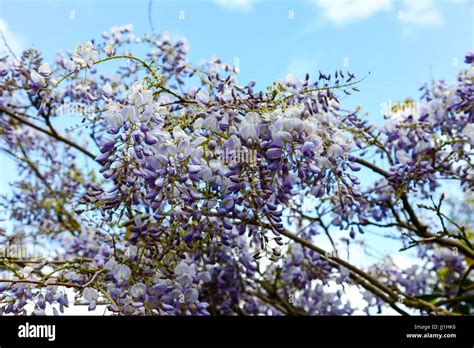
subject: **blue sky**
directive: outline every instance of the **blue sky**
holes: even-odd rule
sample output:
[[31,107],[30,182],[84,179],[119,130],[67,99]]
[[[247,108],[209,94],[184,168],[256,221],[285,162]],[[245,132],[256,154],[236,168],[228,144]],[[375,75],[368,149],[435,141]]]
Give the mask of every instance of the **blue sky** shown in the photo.
[[[291,72],[299,76],[307,71],[314,74],[319,69],[330,72],[336,69],[351,70],[361,77],[371,70],[372,76],[361,85],[362,93],[348,98],[347,103],[360,105],[374,116],[379,113],[380,103],[417,95],[417,88],[432,77],[453,80],[466,52],[474,49],[473,0],[410,0],[321,0],[305,1],[225,0],[163,1],[153,0],[152,17],[155,29],[160,32],[167,31],[174,36],[186,36],[191,47],[190,59],[197,62],[214,54],[232,63],[237,57],[241,67],[241,83],[256,79],[261,87]],[[52,61],[55,52],[73,48],[77,44],[98,36],[111,26],[132,23],[138,35],[150,30],[148,15],[148,0],[58,1],[1,0],[1,27],[7,30],[7,39],[19,48],[34,46],[43,52]]]
[[[361,78],[371,71],[370,77],[358,86],[362,92],[342,98],[343,106],[352,107],[358,104],[372,121],[381,122],[381,105],[411,97],[418,98],[420,85],[433,79],[454,80],[458,71],[463,67],[464,53],[474,50],[474,0],[460,0],[321,0],[305,1],[225,0],[163,1],[153,0],[151,16],[155,30],[159,32],[167,31],[174,37],[186,36],[191,49],[189,59],[193,62],[216,55],[231,63],[239,62],[241,72],[239,80],[243,85],[250,80],[258,80],[258,87],[262,88],[289,73],[300,76],[307,72],[316,77],[318,69],[332,73],[335,69],[350,70]],[[73,49],[78,44],[99,36],[111,26],[133,24],[135,32],[140,35],[151,30],[148,18],[149,0],[58,1],[0,0],[0,26],[10,46],[17,51],[32,46],[43,52],[47,60],[53,62],[55,52]],[[1,175],[0,192],[8,192],[7,182],[16,176],[11,161],[0,155]]]

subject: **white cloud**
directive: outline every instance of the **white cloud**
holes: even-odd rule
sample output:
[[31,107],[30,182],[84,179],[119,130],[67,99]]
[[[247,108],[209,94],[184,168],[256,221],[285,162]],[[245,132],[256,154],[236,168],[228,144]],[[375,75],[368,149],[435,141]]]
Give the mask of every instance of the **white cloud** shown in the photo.
[[215,3],[222,8],[223,8],[230,11],[243,12],[249,12],[254,9],[253,8],[255,3],[255,0],[214,0]]
[[396,266],[400,269],[406,269],[414,265],[422,266],[422,262],[419,258],[409,255],[411,254],[405,254],[399,253],[391,256],[391,259],[395,265]]
[[335,282],[330,280],[327,285],[327,290],[336,293],[338,290],[342,295],[340,298],[343,303],[349,302],[351,307],[355,309],[354,315],[363,315],[365,314],[364,310],[367,306],[367,301],[364,300],[362,292],[358,285],[347,284],[343,287]]
[[286,73],[295,77],[296,78],[300,78],[304,77],[305,74],[308,73],[313,76],[316,74],[317,70],[317,65],[315,61],[310,59],[300,58],[291,61],[288,65]]
[[392,0],[314,0],[317,7],[321,12],[322,17],[338,25],[345,24],[353,22],[370,17],[378,12],[387,11],[392,8]]
[[399,11],[398,18],[403,22],[413,26],[424,27],[428,27],[439,26],[444,23],[444,19],[441,13],[432,0],[415,0],[417,1],[409,0],[404,0],[405,7]]
[[7,23],[2,19],[0,19],[0,52],[4,52],[8,51],[8,50],[2,37],[1,36],[2,33],[8,45],[13,51],[15,54],[20,55],[25,47],[25,43],[23,38],[17,34],[12,32],[9,28]]

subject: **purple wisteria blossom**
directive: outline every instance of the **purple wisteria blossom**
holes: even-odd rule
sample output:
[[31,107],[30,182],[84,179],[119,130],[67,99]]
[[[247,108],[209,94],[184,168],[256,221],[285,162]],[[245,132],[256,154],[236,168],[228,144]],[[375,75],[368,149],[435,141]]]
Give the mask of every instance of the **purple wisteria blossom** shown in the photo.
[[[351,95],[363,81],[350,72],[341,71],[297,80],[276,81],[265,90],[256,90],[256,82],[237,83],[238,68],[215,58],[196,66],[187,60],[188,44],[184,38],[173,42],[168,34],[135,36],[132,26],[113,27],[98,40],[88,41],[66,55],[58,53],[55,62],[46,62],[39,52],[31,48],[17,58],[10,54],[0,58],[0,112],[1,150],[18,162],[18,176],[12,184],[13,194],[0,201],[13,227],[8,231],[0,228],[1,243],[37,245],[49,252],[46,257],[6,257],[0,260],[0,314],[57,314],[82,301],[93,311],[102,306],[115,315],[347,315],[392,309],[401,314],[473,314],[473,227],[449,213],[450,199],[443,191],[447,180],[455,184],[459,193],[468,196],[474,189],[474,62],[472,54],[466,55],[466,66],[454,84],[438,81],[421,88],[421,100],[408,99],[387,111],[383,125],[373,125],[356,111],[343,108],[338,94]],[[403,268],[391,257],[364,266],[356,263],[350,251],[371,241],[369,234],[381,231],[401,244],[401,252],[411,252],[419,263]],[[56,119],[79,112],[80,119],[65,133],[55,128]],[[360,292],[363,303],[356,303],[347,294]],[[105,74],[103,64],[117,69],[115,74]],[[377,178],[366,180],[368,170]]]

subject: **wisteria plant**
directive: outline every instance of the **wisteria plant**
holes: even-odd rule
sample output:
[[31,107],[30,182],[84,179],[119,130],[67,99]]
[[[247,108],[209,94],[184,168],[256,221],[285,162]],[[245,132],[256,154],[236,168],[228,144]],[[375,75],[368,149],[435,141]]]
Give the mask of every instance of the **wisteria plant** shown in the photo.
[[[453,85],[438,81],[423,87],[420,101],[407,100],[390,108],[382,125],[375,125],[359,115],[360,111],[342,108],[338,94],[354,94],[364,82],[346,71],[275,82],[260,92],[253,81],[241,86],[237,80],[239,69],[216,58],[195,65],[187,60],[188,43],[183,39],[172,40],[168,34],[134,35],[131,26],[113,27],[99,39],[78,45],[72,53],[57,55],[54,65],[45,61],[39,52],[31,48],[19,56],[7,51],[0,59],[0,149],[17,162],[18,174],[11,182],[12,194],[1,198],[3,222],[0,239],[4,246],[34,245],[42,255],[0,254],[0,314],[58,314],[70,305],[87,305],[91,311],[105,308],[109,314],[128,315],[349,315],[361,310],[371,315],[391,308],[402,315],[417,314],[456,315],[474,313],[474,235],[467,205],[474,189],[474,55],[466,55],[467,65]],[[381,261],[357,266],[349,252],[355,246],[368,247],[373,238],[367,231],[374,231],[398,242],[414,261],[412,267],[399,267],[389,254]],[[346,293],[351,288],[362,293],[365,306],[356,305]],[[452,196],[444,195],[448,182]],[[460,208],[448,201],[457,198]]]

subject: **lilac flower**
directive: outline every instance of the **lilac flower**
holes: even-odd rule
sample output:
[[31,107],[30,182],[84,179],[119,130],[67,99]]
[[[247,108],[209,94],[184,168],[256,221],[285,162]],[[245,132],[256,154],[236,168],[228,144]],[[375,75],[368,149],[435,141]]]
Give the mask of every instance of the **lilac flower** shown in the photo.
[[203,104],[205,105],[209,103],[210,99],[209,93],[204,89],[202,89],[196,94],[196,98],[195,98],[198,103]]
[[51,75],[52,71],[49,64],[46,62],[41,65],[40,65],[38,69],[38,73],[44,77],[49,77],[47,76]]
[[112,44],[110,44],[106,46],[105,45],[104,49],[103,49],[107,56],[109,57],[113,56],[114,52],[114,48]]
[[146,293],[146,287],[143,283],[139,283],[132,286],[131,291],[132,295],[136,298],[143,299],[143,298]]
[[44,76],[43,76],[39,73],[35,71],[32,71],[30,75],[30,77],[33,82],[34,83],[40,85],[44,85],[46,80]]
[[282,152],[281,149],[277,148],[269,148],[271,149],[267,150],[266,154],[269,159],[277,159],[281,157],[282,156]]
[[471,124],[468,124],[463,128],[462,133],[468,137],[470,144],[474,146],[474,123],[469,123]]
[[76,64],[81,68],[87,67],[92,68],[94,62],[98,59],[99,55],[97,51],[93,47],[92,41],[89,41],[85,44],[81,44],[77,46],[75,50],[71,56],[72,61]]
[[130,268],[127,265],[123,264],[122,265],[118,265],[113,271],[113,274],[116,280],[120,282],[124,282],[126,281],[130,278],[131,272]]
[[474,54],[472,53],[467,53],[465,57],[465,63],[470,64],[472,64],[474,61]]

